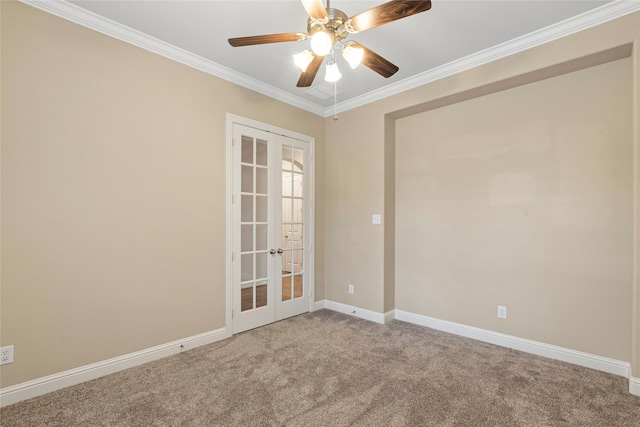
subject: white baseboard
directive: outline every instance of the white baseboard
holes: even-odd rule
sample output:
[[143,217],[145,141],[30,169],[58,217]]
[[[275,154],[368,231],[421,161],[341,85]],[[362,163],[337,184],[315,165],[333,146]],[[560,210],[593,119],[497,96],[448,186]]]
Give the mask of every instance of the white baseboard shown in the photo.
[[382,313],[375,312],[370,310],[360,308],[328,300],[324,300],[324,308],[339,312],[345,314],[371,321],[382,324],[384,324],[386,315]]
[[544,343],[508,335],[478,328],[407,312],[400,310],[395,310],[395,319],[428,327],[446,332],[513,349],[594,369],[629,378],[630,372],[630,364],[626,362],[569,349]]
[[317,310],[324,309],[325,307],[325,301],[327,300],[321,300],[319,301],[315,301],[314,310],[314,311]]
[[388,323],[390,321],[395,319],[395,310],[392,310],[385,313],[384,312],[384,317],[385,323]]
[[185,338],[143,350],[84,366],[0,389],[0,407],[2,407],[64,388],[117,372],[129,368],[153,361],[191,349],[218,341],[228,337],[225,327],[215,330]]
[[631,376],[629,379],[629,392],[634,395],[639,396],[640,396],[640,378],[638,378]]

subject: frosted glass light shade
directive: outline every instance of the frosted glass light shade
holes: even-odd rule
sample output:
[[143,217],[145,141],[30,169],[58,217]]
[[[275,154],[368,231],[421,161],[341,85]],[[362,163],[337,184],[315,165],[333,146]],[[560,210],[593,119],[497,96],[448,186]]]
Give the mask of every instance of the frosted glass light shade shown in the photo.
[[319,56],[324,56],[328,54],[331,50],[332,42],[331,37],[326,32],[322,31],[318,31],[312,36],[311,41],[311,47],[314,53]]
[[364,49],[355,47],[354,48],[352,44],[348,44],[344,46],[342,54],[346,61],[348,62],[352,69],[354,69],[361,63],[364,53]]
[[326,68],[325,81],[330,82],[335,82],[339,80],[342,76],[335,61],[330,61],[326,66]]
[[309,64],[313,59],[314,57],[313,53],[308,50],[305,50],[297,54],[293,55],[294,62],[297,67],[298,67],[304,72]]

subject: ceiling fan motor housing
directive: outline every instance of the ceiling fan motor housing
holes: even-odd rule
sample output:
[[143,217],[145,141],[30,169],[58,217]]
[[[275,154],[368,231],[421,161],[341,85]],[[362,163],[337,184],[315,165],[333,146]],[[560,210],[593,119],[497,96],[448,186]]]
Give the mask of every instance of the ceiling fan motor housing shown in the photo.
[[319,31],[324,31],[332,38],[332,44],[334,44],[341,41],[347,37],[349,33],[345,24],[349,18],[345,13],[337,9],[327,8],[328,19],[320,20],[312,18],[308,19],[307,31],[310,37]]

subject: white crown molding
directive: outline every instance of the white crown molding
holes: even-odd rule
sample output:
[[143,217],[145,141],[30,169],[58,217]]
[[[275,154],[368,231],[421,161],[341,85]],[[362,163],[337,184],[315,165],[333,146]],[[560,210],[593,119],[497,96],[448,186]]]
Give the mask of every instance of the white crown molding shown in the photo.
[[458,73],[569,35],[640,10],[640,0],[617,0],[572,18],[451,62],[406,79],[329,107],[323,107],[230,69],[226,67],[106,18],[63,0],[18,0],[23,3],[91,29],[152,52],[212,75],[323,117],[329,117],[336,113],[344,112]]
[[63,0],[18,0],[23,3],[51,14],[154,53],[238,85],[286,103],[317,115],[324,115],[325,108],[240,73],[231,69],[151,36],[101,16],[85,9]]
[[561,347],[513,336],[430,317],[395,309],[395,319],[431,328],[469,338],[549,358],[566,362],[625,377],[630,379],[630,363]]
[[640,0],[616,0],[592,10],[552,25],[475,53],[392,84],[337,104],[337,106],[325,107],[325,117],[359,107],[418,87],[503,58],[570,35],[632,13],[640,11]]
[[95,363],[0,389],[0,407],[2,407],[94,379],[182,352],[191,349],[219,341],[228,337],[226,327],[211,331],[132,353]]

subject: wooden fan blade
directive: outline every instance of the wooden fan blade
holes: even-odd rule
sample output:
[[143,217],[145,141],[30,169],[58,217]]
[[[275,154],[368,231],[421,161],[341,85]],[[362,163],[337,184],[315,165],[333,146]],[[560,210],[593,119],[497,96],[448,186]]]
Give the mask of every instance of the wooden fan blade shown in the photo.
[[395,74],[399,69],[398,67],[381,56],[367,48],[358,43],[354,42],[352,46],[355,48],[362,48],[364,51],[363,57],[361,61],[361,64],[367,67],[376,72],[382,76],[388,78]]
[[316,55],[306,69],[301,75],[297,83],[297,87],[310,87],[325,57]]
[[321,0],[300,0],[307,13],[310,17],[316,19],[320,20],[328,18],[328,14]]
[[254,45],[271,43],[288,42],[304,40],[309,36],[303,33],[282,33],[280,34],[276,34],[252,36],[235,38],[228,39],[229,44],[234,47],[247,46]]
[[431,8],[431,0],[393,0],[373,8],[354,16],[350,19],[350,27],[356,32],[362,31],[395,21],[399,19],[408,17],[427,10]]

